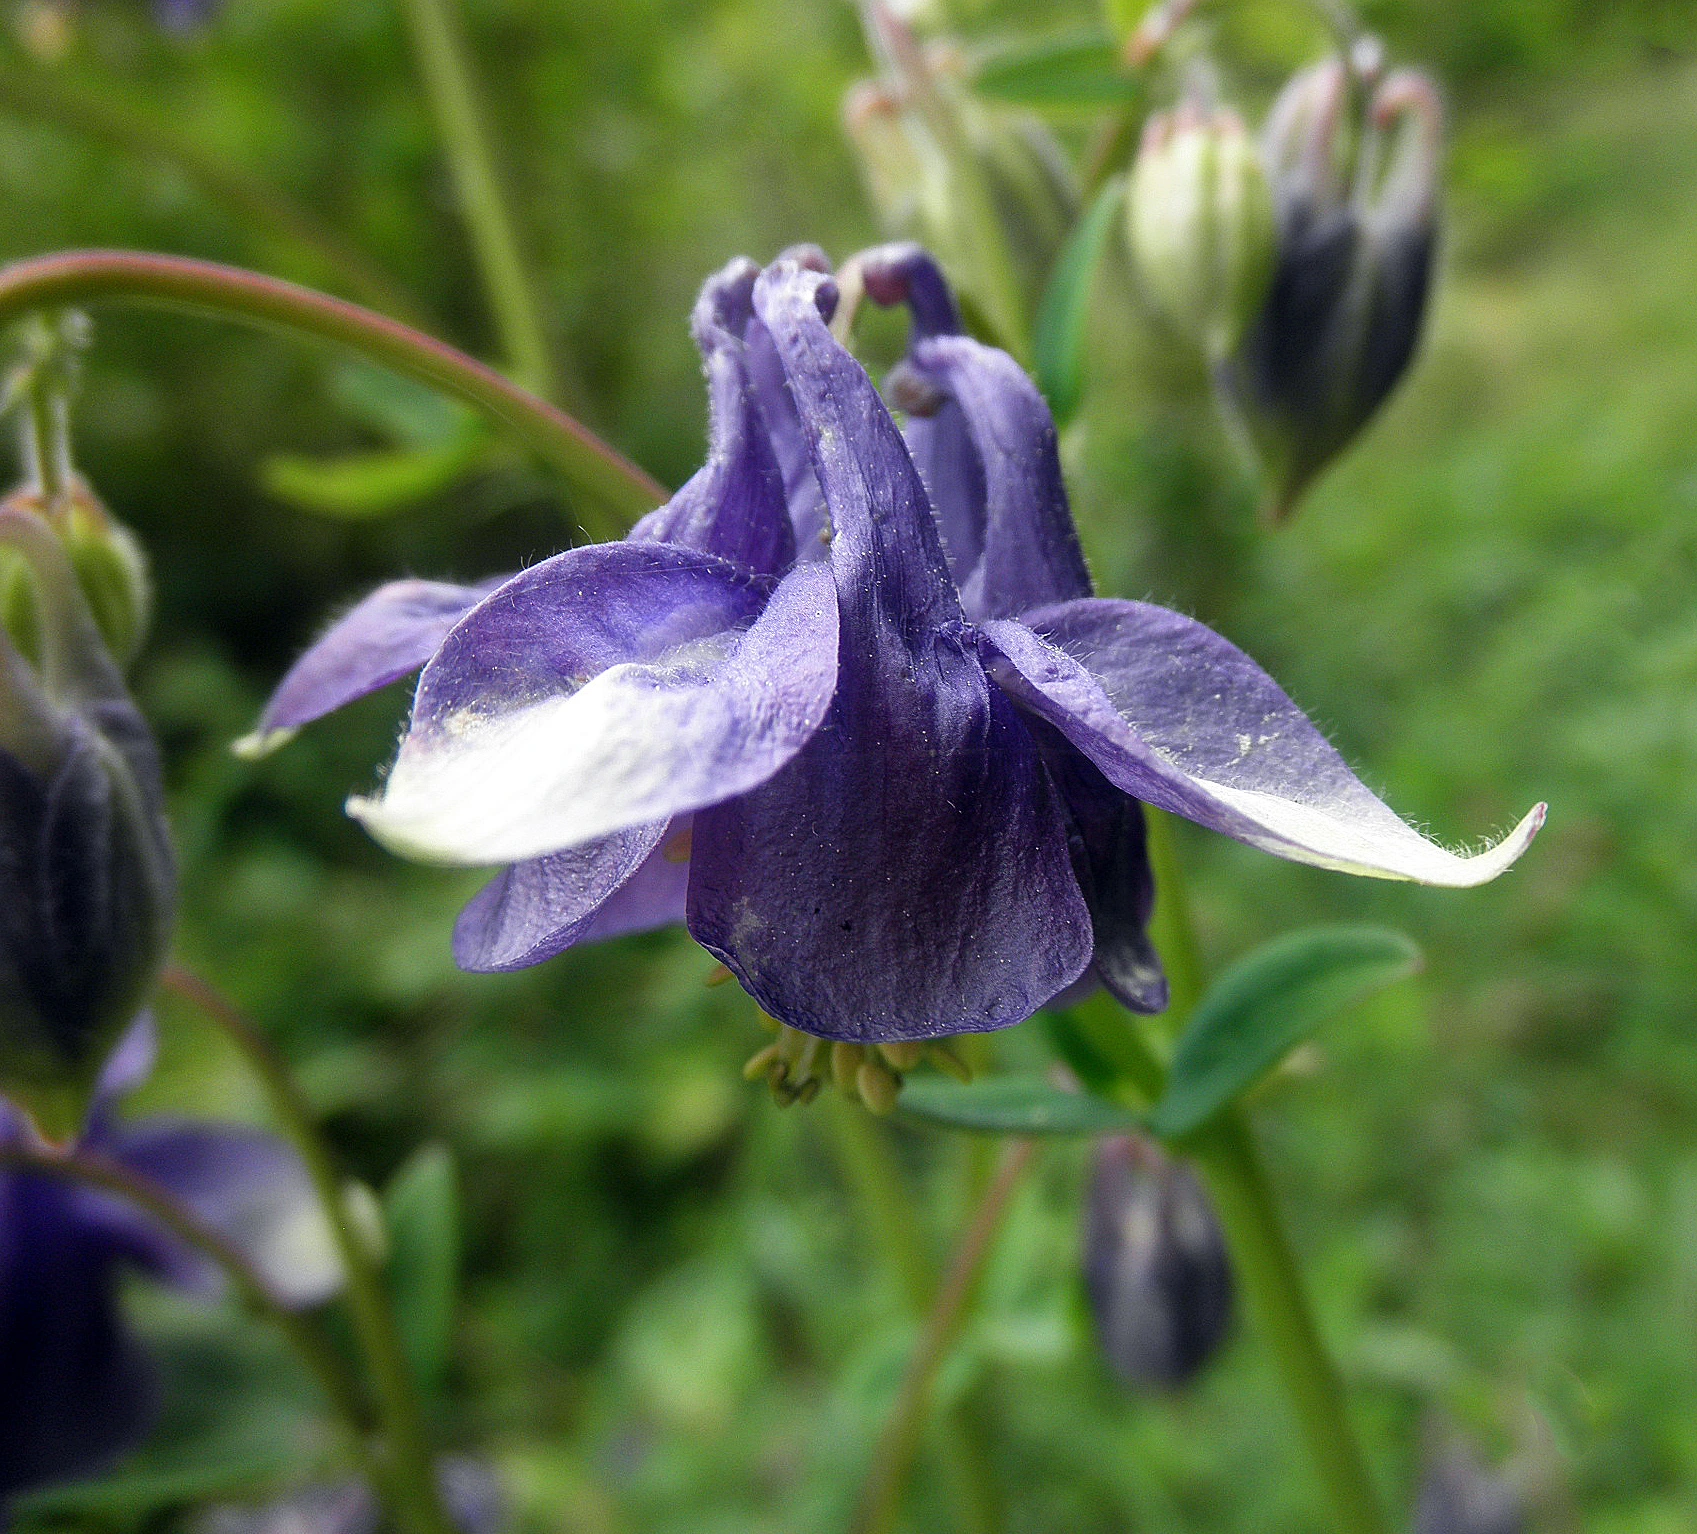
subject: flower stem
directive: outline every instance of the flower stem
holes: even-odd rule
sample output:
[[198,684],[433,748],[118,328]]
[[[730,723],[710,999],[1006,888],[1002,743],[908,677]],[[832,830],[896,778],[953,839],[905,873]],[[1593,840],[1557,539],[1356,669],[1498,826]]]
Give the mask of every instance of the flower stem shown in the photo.
[[1281,1221],[1250,1127],[1240,1110],[1233,1109],[1183,1147],[1203,1169],[1227,1238],[1234,1264],[1276,1362],[1340,1534],[1390,1534],[1348,1413],[1342,1382],[1318,1332],[1300,1272]]
[[86,1151],[70,1153],[25,1150],[13,1146],[0,1148],[0,1168],[19,1173],[42,1175],[96,1189],[118,1197],[151,1216],[185,1244],[209,1259],[225,1276],[245,1306],[278,1329],[321,1388],[343,1423],[357,1458],[368,1475],[373,1469],[367,1433],[368,1417],[358,1386],[316,1322],[281,1303],[243,1253],[153,1182],[109,1158]]
[[1150,936],[1162,960],[1169,984],[1169,1004],[1162,1020],[1169,1033],[1176,1036],[1205,991],[1205,973],[1194,928],[1182,863],[1179,859],[1173,818],[1163,811],[1146,805],[1147,847],[1155,883],[1155,906],[1149,926]]
[[[892,1288],[900,1292],[914,1318],[925,1321],[935,1290],[928,1261],[917,1238],[912,1201],[891,1147],[887,1128],[858,1105],[830,1092],[823,1106],[832,1150],[860,1213],[860,1222],[879,1251]],[[951,1411],[943,1419],[942,1459],[958,1526],[972,1534],[992,1534],[999,1523],[995,1515],[996,1495],[989,1467],[971,1422],[960,1411]]]
[[101,80],[98,92],[64,80],[60,70],[0,65],[0,108],[105,142],[120,149],[170,165],[245,225],[257,226],[309,257],[323,274],[360,301],[411,323],[419,322],[415,305],[379,267],[289,195],[223,160],[195,139],[179,134],[140,104],[125,98],[110,80]]
[[452,0],[404,0],[419,68],[447,157],[481,277],[508,361],[518,379],[529,389],[551,398],[559,387],[531,275],[527,269],[490,143],[485,113]]
[[899,1510],[901,1490],[923,1432],[930,1389],[956,1335],[974,1287],[990,1251],[996,1233],[1023,1176],[1036,1154],[1036,1142],[1031,1140],[1011,1140],[1003,1159],[968,1227],[926,1317],[920,1340],[908,1365],[895,1404],[880,1436],[865,1490],[859,1534],[891,1534]]
[[834,1092],[827,1092],[824,1107],[832,1151],[860,1213],[860,1221],[875,1245],[893,1286],[913,1313],[923,1315],[932,1296],[933,1284],[929,1265],[918,1241],[910,1197],[884,1131],[857,1102],[850,1102]]
[[[1340,1534],[1389,1534],[1362,1451],[1349,1418],[1341,1380],[1319,1334],[1302,1277],[1281,1222],[1248,1122],[1236,1106],[1179,1147],[1198,1163],[1209,1184],[1234,1263],[1268,1343]],[[1204,992],[1204,976],[1171,818],[1147,806],[1150,859],[1156,876],[1157,902],[1150,930],[1170,979],[1172,1029],[1180,1028]]]
[[189,970],[173,965],[166,970],[161,984],[197,1005],[238,1049],[263,1086],[278,1124],[300,1153],[325,1214],[345,1272],[350,1313],[380,1406],[389,1454],[389,1475],[385,1478],[396,1512],[412,1534],[453,1534],[453,1526],[442,1505],[418,1396],[387,1294],[362,1232],[356,1227],[334,1157],[317,1127],[313,1112],[284,1061],[257,1027],[227,998]]
[[629,520],[664,501],[667,493],[654,480],[570,416],[444,342],[360,306],[261,274],[193,259],[124,251],[79,251],[26,260],[0,269],[0,327],[35,309],[119,299],[191,310],[333,343],[462,400],[497,418],[590,498],[600,515],[583,518],[594,536],[617,536]]
[[38,355],[27,367],[20,418],[22,433],[22,453],[28,482],[45,506],[52,507],[69,486],[74,472],[70,449],[69,408],[64,386],[65,372],[60,360],[51,353],[64,319],[57,312],[34,316],[37,333],[32,348]]

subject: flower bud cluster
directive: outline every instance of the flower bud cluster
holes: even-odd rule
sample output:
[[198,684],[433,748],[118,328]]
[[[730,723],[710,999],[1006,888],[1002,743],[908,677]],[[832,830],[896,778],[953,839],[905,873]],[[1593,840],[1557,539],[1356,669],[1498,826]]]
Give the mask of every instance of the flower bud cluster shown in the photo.
[[[100,1064],[140,1008],[164,960],[174,913],[175,871],[164,814],[157,746],[125,688],[110,634],[135,642],[141,618],[124,546],[96,521],[93,497],[50,521],[35,490],[24,490],[0,501],[0,548],[10,561],[7,623],[0,627],[0,1090],[28,1109],[46,1135],[67,1139],[79,1125]],[[88,592],[92,572],[108,594],[105,626]]]
[[1358,434],[1403,376],[1418,345],[1431,283],[1436,236],[1443,111],[1436,88],[1426,76],[1405,69],[1380,78],[1377,48],[1357,46],[1348,59],[1336,56],[1298,72],[1279,93],[1255,146],[1232,114],[1187,107],[1153,120],[1137,160],[1130,206],[1131,245],[1145,288],[1178,329],[1207,353],[1220,398],[1254,450],[1265,476],[1267,514],[1275,521],[1288,515],[1310,483]]

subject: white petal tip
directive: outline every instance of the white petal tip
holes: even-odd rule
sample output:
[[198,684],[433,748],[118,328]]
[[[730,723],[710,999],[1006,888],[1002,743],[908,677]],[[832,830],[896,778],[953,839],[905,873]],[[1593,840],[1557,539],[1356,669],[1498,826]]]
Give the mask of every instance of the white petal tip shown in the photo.
[[291,742],[299,732],[295,727],[254,731],[231,742],[230,749],[233,755],[245,761],[256,761],[264,758]]
[[1441,870],[1433,869],[1418,876],[1418,882],[1453,888],[1472,888],[1494,880],[1514,864],[1527,849],[1545,821],[1548,806],[1541,802],[1533,807],[1511,832],[1494,845],[1472,855],[1447,855],[1447,866]]

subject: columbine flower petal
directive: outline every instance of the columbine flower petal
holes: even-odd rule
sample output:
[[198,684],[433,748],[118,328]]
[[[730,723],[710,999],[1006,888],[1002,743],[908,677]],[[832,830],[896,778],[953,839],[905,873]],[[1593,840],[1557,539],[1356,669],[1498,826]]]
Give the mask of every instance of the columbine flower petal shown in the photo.
[[725,562],[668,545],[623,543],[571,550],[513,578],[459,624],[427,667],[419,685],[410,728],[381,799],[354,799],[348,808],[387,846],[423,860],[480,864],[527,860],[700,808],[756,785],[788,761],[820,724],[836,682],[836,629],[828,574],[819,566],[799,566],[776,587]]
[[904,435],[936,508],[942,539],[966,614],[974,620],[1014,616],[1032,607],[1090,595],[1091,584],[1064,490],[1053,418],[1035,385],[1009,355],[964,336],[951,293],[931,257],[917,246],[896,244],[857,257],[867,294],[884,305],[906,302],[914,318],[908,356],[890,377],[893,396],[910,413]]
[[240,754],[257,757],[286,744],[300,727],[421,668],[458,621],[498,585],[499,581],[467,586],[411,579],[388,583],[375,590],[335,623],[296,661],[272,695],[254,731],[235,745]]
[[689,901],[689,928],[774,1016],[821,1037],[888,1040],[1001,1027],[1021,1020],[1080,974],[1090,959],[1089,917],[1071,867],[1060,807],[1027,730],[989,683],[972,651],[921,483],[895,426],[863,370],[829,335],[819,308],[834,296],[819,276],[790,265],[769,269],[755,289],[756,307],[783,365],[832,520],[831,562],[841,620],[838,686],[824,727],[787,767],[763,785],[696,816]]
[[1028,613],[1022,623],[994,621],[983,628],[997,680],[1027,709],[1054,724],[1118,789],[1281,857],[1347,872],[1456,887],[1477,885],[1496,877],[1519,857],[1543,821],[1544,806],[1536,806],[1504,840],[1472,857],[1447,851],[1402,821],[1357,778],[1301,711],[1258,666],[1229,642],[1189,618],[1145,603],[1090,598]]
[[1026,722],[1039,744],[1047,768],[1068,809],[1074,869],[1091,916],[1093,939],[1092,976],[1126,1007],[1137,1013],[1158,1013],[1167,1006],[1169,991],[1161,961],[1146,931],[1155,901],[1155,885],[1147,850],[1147,831],[1142,804],[1118,789],[1055,729],[1035,719]]
[[[622,831],[580,847],[512,865],[497,876],[463,909],[454,931],[454,959],[463,970],[494,973],[525,967],[549,958],[591,935],[607,936],[607,904],[624,890],[621,910],[642,899],[666,868],[674,872],[665,882],[668,898],[654,913],[656,919],[619,929],[629,931],[682,919],[685,865],[668,861],[660,848],[671,823],[659,822]],[[630,887],[656,854],[659,867],[634,891]]]
[[763,574],[779,574],[794,563],[796,544],[783,477],[756,394],[743,339],[751,314],[751,293],[759,268],[744,258],[732,262],[705,285],[694,312],[692,330],[703,359],[709,388],[710,438],[708,461],[666,505],[649,514],[630,532],[631,540],[666,542],[696,548]]

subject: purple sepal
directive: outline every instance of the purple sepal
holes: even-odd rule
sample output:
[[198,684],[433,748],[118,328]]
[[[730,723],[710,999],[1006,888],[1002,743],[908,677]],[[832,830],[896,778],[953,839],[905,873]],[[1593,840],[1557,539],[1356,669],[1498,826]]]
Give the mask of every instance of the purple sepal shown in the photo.
[[79,1217],[82,1192],[52,1179],[0,1172],[0,1524],[4,1521],[6,1504],[20,1492],[97,1473],[144,1438],[155,1416],[158,1391],[153,1363],[124,1325],[117,1306],[114,1252],[104,1229]]
[[[322,1303],[341,1287],[341,1270],[309,1176],[295,1151],[277,1136],[249,1126],[154,1118],[112,1129],[101,1148],[128,1169],[155,1184],[245,1256],[279,1302],[298,1309]],[[210,1262],[128,1206],[115,1206],[108,1225],[115,1247],[163,1280],[191,1292],[209,1295],[222,1291],[223,1277]]]
[[[1092,921],[1093,958],[1085,979],[1104,987],[1133,1013],[1152,1014],[1165,1010],[1170,995],[1162,964],[1146,930],[1157,897],[1147,849],[1147,831],[1143,805],[1110,784],[1097,768],[1051,727],[1032,719],[1026,723],[1038,741],[1046,767],[1067,808],[1073,866]],[[1047,1005],[1059,1011],[1085,998],[1052,999]]]
[[297,660],[274,691],[253,733],[239,747],[250,754],[264,752],[286,741],[293,731],[423,667],[455,624],[506,577],[472,586],[413,579],[391,582],[377,588],[337,621]]
[[1121,791],[1281,857],[1363,875],[1466,888],[1496,877],[1518,857],[1543,821],[1541,804],[1495,846],[1471,856],[1448,852],[1403,822],[1356,777],[1300,710],[1256,664],[1226,640],[1189,618],[1148,604],[1090,598],[1028,613],[1024,623],[992,621],[979,629],[993,676],[1022,707],[1055,725]]
[[418,688],[411,724],[381,799],[353,801],[349,809],[391,848],[421,859],[475,865],[524,861],[693,811],[762,782],[794,755],[823,719],[836,679],[836,610],[827,570],[799,565],[778,584],[706,555],[664,544],[617,543],[571,550],[515,577],[459,624],[427,667]]
[[691,328],[703,358],[709,389],[710,432],[708,461],[670,501],[638,522],[629,535],[632,541],[666,542],[701,550],[763,574],[779,574],[795,561],[795,541],[784,480],[750,376],[743,337],[751,315],[751,293],[759,268],[740,257],[708,281],[697,303]]
[[550,958],[583,939],[610,898],[636,874],[665,835],[670,822],[662,821],[620,832],[584,846],[511,865],[495,877],[462,909],[453,934],[454,958],[459,967],[470,972],[500,972],[526,967]]

